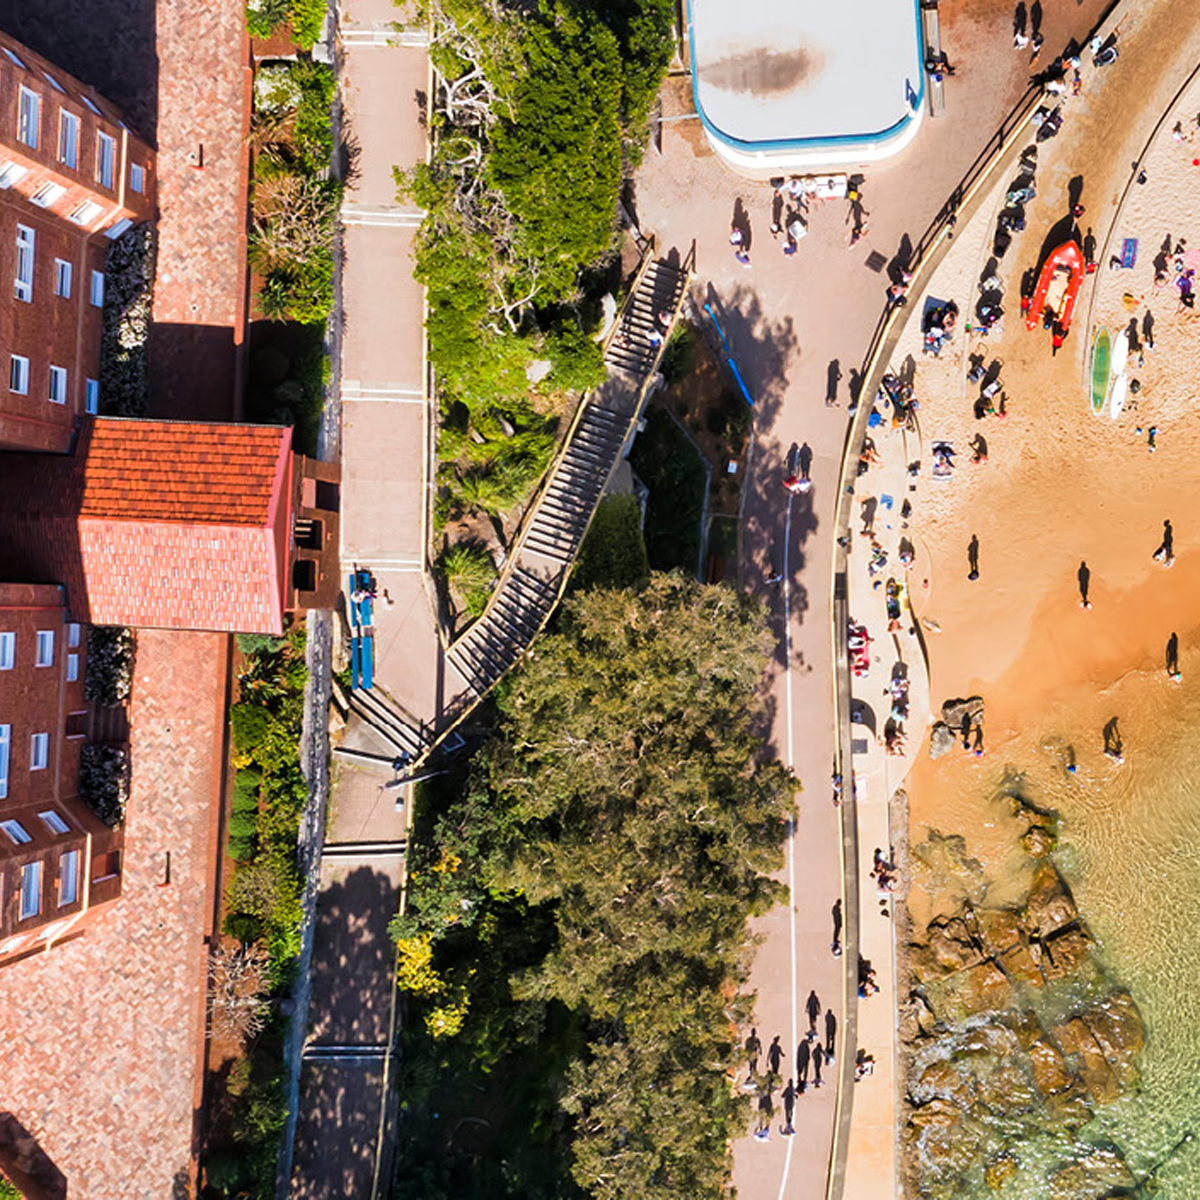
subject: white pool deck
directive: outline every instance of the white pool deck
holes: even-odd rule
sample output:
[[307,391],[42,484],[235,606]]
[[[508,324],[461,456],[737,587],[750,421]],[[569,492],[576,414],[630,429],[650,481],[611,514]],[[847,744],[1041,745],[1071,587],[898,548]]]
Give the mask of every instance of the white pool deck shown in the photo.
[[695,103],[712,146],[735,170],[759,174],[765,171],[810,171],[875,162],[895,154],[915,135],[923,114],[926,82],[918,0],[726,0],[687,0]]

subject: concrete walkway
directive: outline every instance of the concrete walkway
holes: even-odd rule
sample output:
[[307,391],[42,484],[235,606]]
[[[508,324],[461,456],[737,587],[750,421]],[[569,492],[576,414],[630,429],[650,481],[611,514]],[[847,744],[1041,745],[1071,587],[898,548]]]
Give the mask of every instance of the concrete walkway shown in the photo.
[[[831,905],[842,893],[841,828],[829,785],[834,746],[830,620],[833,526],[849,389],[883,307],[887,263],[915,242],[1026,86],[1030,57],[1012,49],[1009,9],[949,0],[941,6],[943,44],[959,73],[947,83],[947,116],[927,121],[911,147],[891,165],[868,173],[863,191],[870,233],[851,248],[844,202],[829,202],[810,213],[809,234],[791,259],[770,236],[771,188],[734,178],[715,160],[696,121],[664,125],[662,155],[650,152],[637,181],[640,224],[668,244],[697,243],[698,298],[714,304],[756,402],[754,462],[743,520],[744,583],[770,604],[780,647],[768,679],[776,751],[806,785],[783,879],[794,882],[792,903],[755,922],[762,939],[750,983],[758,992],[757,1029],[765,1047],[777,1034],[786,1048],[782,1078],[793,1075],[796,1039],[808,1028],[802,1009],[811,991],[838,1021],[838,1068],[857,1048],[840,1041],[854,982],[847,988],[842,968],[856,965],[831,955]],[[782,1137],[778,1091],[770,1140],[765,1145],[748,1138],[734,1146],[734,1181],[742,1197],[825,1197],[833,1148],[835,1090],[826,1071],[826,1086],[797,1101],[794,1137]],[[1090,30],[1105,4],[1089,0],[1081,5],[1055,7],[1046,13],[1044,61],[1071,36]],[[885,1107],[868,1139],[877,1162],[891,1167],[848,1196],[891,1196],[896,1193],[892,1113]],[[791,445],[811,448],[813,489],[789,505],[780,484]],[[727,239],[738,199],[750,215],[751,268],[736,264]],[[872,999],[863,1017],[866,1030],[892,1019],[892,996],[886,991]],[[862,818],[883,831],[884,813],[865,806],[887,799],[882,781],[873,797],[869,785]],[[871,923],[886,928],[872,896],[861,920],[874,945]],[[877,1064],[873,1091],[892,1103],[892,1082]],[[666,102],[667,114],[690,111],[690,95],[682,89]],[[873,951],[878,980],[885,984],[892,955]],[[859,842],[868,859],[877,843],[865,828]],[[781,570],[786,578],[778,588],[761,583]],[[838,407],[822,403],[828,392],[836,396]]]

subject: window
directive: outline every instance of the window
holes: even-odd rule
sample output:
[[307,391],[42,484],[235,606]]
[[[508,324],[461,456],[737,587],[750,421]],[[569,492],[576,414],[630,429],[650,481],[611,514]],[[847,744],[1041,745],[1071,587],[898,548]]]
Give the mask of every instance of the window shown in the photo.
[[57,183],[49,182],[42,185],[30,198],[31,202],[43,208],[49,208],[59,200],[65,193],[66,188]]
[[67,627],[67,643],[70,648],[75,648],[79,647],[81,640],[81,626],[77,623],[69,623]]
[[14,668],[15,660],[15,644],[16,636],[15,632],[0,632],[0,670],[10,670]]
[[65,404],[67,399],[67,372],[65,368],[51,365],[49,369],[49,394],[48,398],[52,403]]
[[122,218],[106,231],[106,237],[111,240],[115,240],[134,224],[129,218]]
[[98,413],[99,382],[94,379],[86,379],[86,413],[94,415]]
[[0,725],[0,799],[5,798],[7,793],[9,756],[11,725]]
[[114,175],[115,149],[116,143],[113,137],[102,132],[97,134],[97,148],[96,179],[104,188],[112,188]]
[[30,771],[45,770],[48,762],[49,735],[46,731],[32,734],[31,741]]
[[102,115],[99,108],[86,96],[80,96],[81,100],[88,109],[96,115]]
[[71,297],[72,272],[73,268],[70,262],[55,258],[55,295],[66,299]]
[[65,90],[62,85],[58,82],[56,78],[51,75],[47,72],[43,71],[42,73],[45,78],[50,84],[53,89],[60,93],[65,94]]
[[67,657],[67,682],[74,682],[78,680],[79,668],[79,655],[74,653],[69,653]]
[[0,189],[8,189],[16,183],[27,174],[27,168],[12,161],[8,160],[0,164]]
[[104,300],[105,274],[102,271],[92,270],[91,274],[90,301],[93,306],[102,308]]
[[38,816],[51,832],[58,835],[64,834],[69,832],[70,827],[56,810],[52,810],[39,811]]
[[42,864],[39,860],[25,865],[22,869],[21,882],[21,893],[20,920],[28,919],[38,915],[41,907],[41,896]]
[[84,202],[69,214],[69,220],[81,226],[86,226],[92,223],[102,210],[100,205],[91,200]]
[[59,865],[59,890],[58,903],[60,907],[75,903],[78,893],[79,851],[73,850],[60,856]]
[[58,159],[72,170],[78,166],[78,150],[80,123],[80,118],[74,114],[61,109],[60,113]]
[[130,164],[130,188],[134,193],[141,194],[144,192],[144,178],[145,172],[143,167],[137,164]]
[[39,143],[40,109],[40,95],[21,85],[19,98],[18,141],[36,150]]
[[7,47],[2,47],[5,54],[13,64],[22,69],[28,69],[23,61],[14,51]]
[[35,667],[47,667],[53,665],[55,635],[53,630],[38,630],[37,635],[37,649]]
[[16,355],[10,355],[10,391],[17,394],[28,395],[30,362],[27,357]]
[[32,228],[18,224],[16,228],[16,270],[14,282],[14,293],[17,299],[27,302],[32,302],[35,241],[35,232]]
[[14,844],[19,845],[27,844],[32,840],[31,836],[20,822],[12,819],[0,821],[0,828]]

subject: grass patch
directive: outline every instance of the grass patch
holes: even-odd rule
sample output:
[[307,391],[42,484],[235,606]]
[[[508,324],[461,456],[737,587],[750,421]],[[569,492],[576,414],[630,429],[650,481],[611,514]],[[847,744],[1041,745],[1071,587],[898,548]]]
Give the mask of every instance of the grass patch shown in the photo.
[[641,525],[641,513],[636,497],[630,493],[605,496],[597,509],[581,546],[571,583],[572,590],[598,586],[635,587],[645,582],[650,570]]
[[645,546],[651,569],[665,571],[681,569],[692,575],[696,572],[701,542],[700,522],[703,510],[706,475],[703,462],[691,442],[668,414],[655,404],[647,412],[644,429],[636,438],[630,456],[631,465],[650,490],[645,526]]

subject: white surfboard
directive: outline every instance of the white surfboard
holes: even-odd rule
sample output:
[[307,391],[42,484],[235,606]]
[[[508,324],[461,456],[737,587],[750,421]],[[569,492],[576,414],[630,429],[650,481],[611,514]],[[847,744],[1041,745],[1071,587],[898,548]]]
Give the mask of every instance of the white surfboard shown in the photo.
[[1110,379],[1115,381],[1118,376],[1123,372],[1127,361],[1129,349],[1129,339],[1127,330],[1120,333],[1114,340],[1110,360]]
[[1110,405],[1110,418],[1115,421],[1120,417],[1126,402],[1129,381],[1127,376],[1122,372],[1115,380],[1112,386]]

